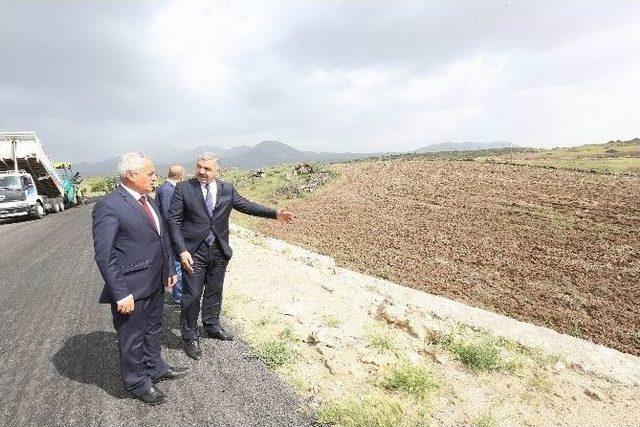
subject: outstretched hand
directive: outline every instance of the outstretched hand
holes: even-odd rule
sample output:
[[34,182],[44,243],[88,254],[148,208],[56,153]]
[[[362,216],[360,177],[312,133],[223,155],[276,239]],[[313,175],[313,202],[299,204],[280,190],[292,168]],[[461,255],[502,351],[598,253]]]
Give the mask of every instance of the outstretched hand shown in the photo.
[[290,212],[283,208],[279,208],[277,212],[277,219],[282,222],[288,223],[292,223],[294,218],[296,218],[294,214]]

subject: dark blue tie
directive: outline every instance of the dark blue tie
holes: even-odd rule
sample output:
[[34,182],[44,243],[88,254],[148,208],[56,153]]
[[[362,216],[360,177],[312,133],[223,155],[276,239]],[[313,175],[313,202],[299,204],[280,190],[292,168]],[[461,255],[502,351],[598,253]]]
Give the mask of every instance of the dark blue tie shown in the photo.
[[[214,206],[209,184],[205,184],[206,192],[205,203],[208,215],[212,217]],[[212,246],[214,241],[215,241],[215,237],[212,231],[209,232],[205,239],[205,243],[210,247]]]

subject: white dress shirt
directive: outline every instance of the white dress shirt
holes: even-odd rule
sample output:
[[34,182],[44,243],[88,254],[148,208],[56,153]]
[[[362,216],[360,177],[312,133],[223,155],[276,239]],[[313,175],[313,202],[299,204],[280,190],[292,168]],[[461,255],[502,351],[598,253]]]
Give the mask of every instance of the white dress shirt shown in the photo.
[[[148,201],[149,196],[147,195],[146,194],[147,200],[147,205],[152,213],[158,234],[160,234],[160,226],[158,214],[155,211],[153,207]],[[139,193],[123,184],[120,185],[129,193],[142,205],[140,202],[140,197],[143,195]]]
[[[210,183],[209,184],[209,188],[211,195],[214,208],[215,207],[217,199],[217,185],[216,180],[215,180]],[[200,182],[202,194],[205,201],[206,203],[206,196],[207,190],[204,183]]]

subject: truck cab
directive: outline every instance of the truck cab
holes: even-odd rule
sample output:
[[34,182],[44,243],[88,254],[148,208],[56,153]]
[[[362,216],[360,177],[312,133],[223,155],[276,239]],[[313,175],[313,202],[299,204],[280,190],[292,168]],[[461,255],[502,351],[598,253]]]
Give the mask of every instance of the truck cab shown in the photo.
[[37,192],[36,186],[31,175],[21,169],[18,173],[12,172],[0,172],[0,219],[28,215],[34,218],[42,218],[45,213],[45,204],[42,198]]
[[55,169],[53,164],[35,132],[27,131],[25,132],[0,132],[0,219],[19,216],[28,216],[39,219],[43,217],[46,212],[56,213],[64,210],[64,193],[63,184]]

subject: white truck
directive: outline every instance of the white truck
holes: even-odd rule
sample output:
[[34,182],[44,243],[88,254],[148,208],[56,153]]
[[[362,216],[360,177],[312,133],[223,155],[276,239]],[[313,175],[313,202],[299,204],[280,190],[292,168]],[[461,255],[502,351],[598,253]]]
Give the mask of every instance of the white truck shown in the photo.
[[36,219],[40,219],[48,212],[56,213],[64,210],[64,193],[62,181],[58,175],[50,158],[44,149],[35,132],[0,132],[0,219],[27,215]]

